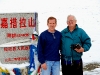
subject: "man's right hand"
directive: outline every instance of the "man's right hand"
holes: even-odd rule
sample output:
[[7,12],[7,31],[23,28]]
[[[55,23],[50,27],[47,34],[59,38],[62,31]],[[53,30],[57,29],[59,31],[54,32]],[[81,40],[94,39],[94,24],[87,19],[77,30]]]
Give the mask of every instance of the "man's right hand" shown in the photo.
[[44,64],[41,64],[41,69],[42,67],[45,71],[47,68],[47,67],[46,63],[42,63]]

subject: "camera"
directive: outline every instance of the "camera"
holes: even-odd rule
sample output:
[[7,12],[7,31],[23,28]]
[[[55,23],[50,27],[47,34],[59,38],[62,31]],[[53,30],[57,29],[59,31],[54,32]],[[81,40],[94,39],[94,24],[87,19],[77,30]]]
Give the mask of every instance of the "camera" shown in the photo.
[[80,44],[71,44],[71,49],[73,49],[74,51],[75,48],[80,49],[81,48]]

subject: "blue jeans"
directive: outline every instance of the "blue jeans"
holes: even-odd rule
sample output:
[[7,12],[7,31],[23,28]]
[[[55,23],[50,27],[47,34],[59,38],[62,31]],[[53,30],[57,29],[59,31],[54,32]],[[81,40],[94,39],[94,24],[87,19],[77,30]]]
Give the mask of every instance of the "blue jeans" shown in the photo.
[[42,69],[42,75],[60,75],[60,61],[46,61],[47,69],[46,70]]

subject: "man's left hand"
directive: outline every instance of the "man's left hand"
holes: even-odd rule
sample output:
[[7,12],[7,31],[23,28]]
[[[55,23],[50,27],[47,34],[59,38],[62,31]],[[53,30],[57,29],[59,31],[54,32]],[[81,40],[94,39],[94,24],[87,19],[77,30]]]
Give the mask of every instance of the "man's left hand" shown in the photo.
[[84,52],[84,48],[80,47],[82,48],[78,49],[76,48],[75,50],[80,53],[83,52]]

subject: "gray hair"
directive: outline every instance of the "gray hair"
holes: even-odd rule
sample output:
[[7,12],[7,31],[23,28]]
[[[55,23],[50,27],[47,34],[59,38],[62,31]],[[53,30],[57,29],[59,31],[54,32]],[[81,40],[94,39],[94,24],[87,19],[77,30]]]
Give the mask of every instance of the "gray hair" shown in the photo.
[[76,20],[76,17],[73,15],[68,15],[67,18],[67,22],[69,17],[73,17],[74,20]]

